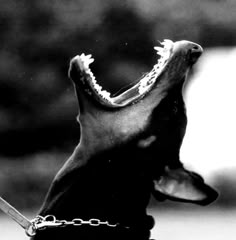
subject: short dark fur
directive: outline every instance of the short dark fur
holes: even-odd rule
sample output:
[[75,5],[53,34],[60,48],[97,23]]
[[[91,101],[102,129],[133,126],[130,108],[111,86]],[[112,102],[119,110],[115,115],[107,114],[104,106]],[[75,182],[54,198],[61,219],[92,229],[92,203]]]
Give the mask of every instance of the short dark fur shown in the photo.
[[[171,64],[180,64],[181,60],[186,68],[181,78],[173,78],[173,72],[163,74],[160,81],[151,91],[139,101],[122,108],[108,109],[97,102],[86,93],[79,81],[82,74],[75,61],[71,61],[69,74],[75,85],[79,101],[80,111],[78,119],[81,127],[81,136],[80,143],[62,169],[58,173],[53,182],[40,213],[43,216],[50,214],[54,214],[58,220],[71,220],[75,218],[81,218],[85,220],[96,218],[113,223],[119,223],[118,227],[112,228],[105,226],[95,227],[87,226],[58,228],[39,231],[33,239],[38,240],[56,239],[103,240],[148,240],[150,236],[150,230],[154,225],[153,217],[147,215],[146,208],[152,193],[158,200],[167,199],[196,203],[204,205],[213,201],[217,195],[215,191],[205,184],[202,178],[197,174],[187,171],[179,160],[179,153],[187,122],[182,94],[182,90],[187,70],[191,66],[196,55],[193,50],[195,46],[193,43],[185,42],[180,44],[181,53],[177,61]],[[177,195],[169,191],[169,184],[174,184],[175,188],[180,190]],[[185,196],[182,188],[193,192],[193,197]],[[164,184],[160,184],[160,179],[164,180]],[[170,65],[167,71],[173,70]]]

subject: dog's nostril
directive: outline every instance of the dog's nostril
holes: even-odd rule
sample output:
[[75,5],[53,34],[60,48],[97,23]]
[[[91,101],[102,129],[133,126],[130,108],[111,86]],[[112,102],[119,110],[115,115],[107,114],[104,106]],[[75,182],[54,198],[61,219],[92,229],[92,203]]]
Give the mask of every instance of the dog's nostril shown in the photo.
[[199,46],[195,45],[195,47],[194,45],[192,49],[195,50],[199,50]]
[[202,53],[203,50],[201,46],[197,45],[194,45],[191,50],[193,52],[198,52]]
[[193,65],[201,55],[203,51],[202,47],[199,45],[196,44],[192,45],[189,49],[190,56],[190,60],[192,63]]

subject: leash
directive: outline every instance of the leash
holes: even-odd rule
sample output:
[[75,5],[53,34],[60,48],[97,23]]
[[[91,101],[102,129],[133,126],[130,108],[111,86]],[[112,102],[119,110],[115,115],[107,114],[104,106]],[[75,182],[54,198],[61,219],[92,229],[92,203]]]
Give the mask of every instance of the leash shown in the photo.
[[[48,215],[44,217],[39,215],[35,218],[31,220],[27,218],[15,208],[5,200],[4,199],[0,197],[0,209],[21,226],[25,231],[26,235],[30,237],[35,236],[38,230],[43,230],[47,228],[65,227],[68,226],[78,226],[87,225],[95,227],[103,225],[104,226],[111,227],[113,228],[118,226],[120,224],[116,223],[114,224],[107,222],[109,221],[102,221],[98,219],[94,218],[93,218],[89,220],[84,220],[80,218],[76,218],[71,221],[63,220],[57,220],[55,216],[53,215]],[[128,229],[129,227],[123,226]]]
[[28,219],[15,208],[2,198],[0,196],[0,209],[12,219],[20,225],[25,230],[26,234],[30,237],[35,235],[36,233],[36,229],[34,223]]

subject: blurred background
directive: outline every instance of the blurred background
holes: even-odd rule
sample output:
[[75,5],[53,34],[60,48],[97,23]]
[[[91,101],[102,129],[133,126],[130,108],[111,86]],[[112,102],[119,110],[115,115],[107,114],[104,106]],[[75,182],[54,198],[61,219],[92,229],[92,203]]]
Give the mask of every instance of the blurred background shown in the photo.
[[[143,74],[151,69],[156,60],[156,55],[153,47],[166,38],[175,41],[184,39],[196,42],[204,47],[204,54],[194,68],[185,92],[185,98],[189,123],[181,152],[181,159],[187,167],[203,175],[207,182],[216,187],[220,193],[219,199],[209,207],[198,207],[190,205],[166,202],[161,204],[151,200],[149,210],[156,218],[156,225],[153,231],[153,238],[162,240],[177,239],[206,240],[234,239],[236,232],[236,154],[234,145],[236,136],[235,92],[236,32],[236,0],[198,0],[194,1],[182,0],[129,0],[125,1],[107,0],[67,0],[55,1],[0,0],[0,195],[31,218],[36,215],[50,184],[55,174],[72,152],[79,139],[79,127],[75,119],[77,114],[77,103],[72,85],[67,76],[69,62],[72,57],[81,53],[92,54],[96,61],[90,66],[97,79],[104,88],[114,93],[124,86],[140,78]],[[7,240],[16,239],[27,239],[22,230],[0,211],[0,223],[1,239]]]

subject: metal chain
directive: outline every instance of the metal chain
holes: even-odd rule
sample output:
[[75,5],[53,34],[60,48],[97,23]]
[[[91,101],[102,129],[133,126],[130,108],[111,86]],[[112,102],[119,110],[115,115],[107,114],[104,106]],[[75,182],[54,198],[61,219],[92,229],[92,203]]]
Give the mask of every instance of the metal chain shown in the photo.
[[57,220],[55,216],[53,215],[48,215],[44,217],[39,215],[31,221],[32,225],[35,230],[35,231],[40,230],[42,230],[48,228],[62,227],[71,226],[79,226],[84,225],[95,226],[93,227],[104,225],[110,227],[116,227],[119,225],[118,223],[114,224],[110,223],[107,221],[102,221],[98,219],[94,218],[88,220],[84,220],[80,218],[76,218],[71,221],[63,220]]

